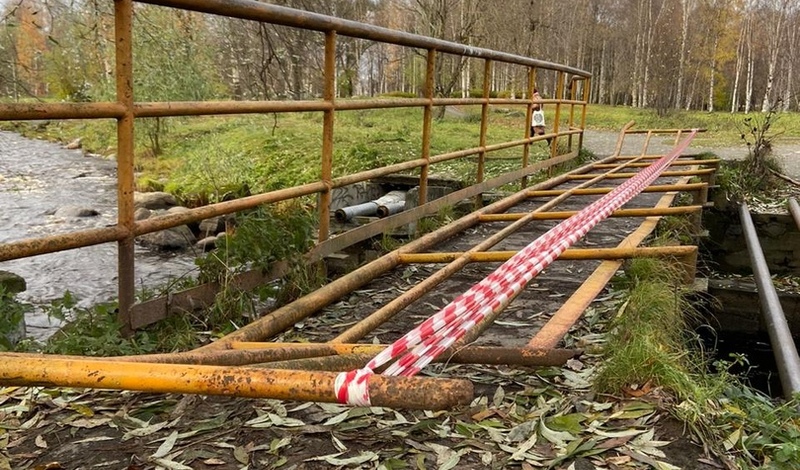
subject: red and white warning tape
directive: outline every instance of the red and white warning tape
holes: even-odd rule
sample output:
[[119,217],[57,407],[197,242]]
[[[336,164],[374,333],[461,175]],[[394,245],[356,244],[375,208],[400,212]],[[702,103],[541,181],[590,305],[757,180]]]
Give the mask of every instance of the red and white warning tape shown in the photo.
[[669,153],[578,213],[560,223],[525,247],[481,281],[377,355],[364,368],[338,374],[335,383],[335,391],[340,402],[358,406],[370,406],[368,386],[369,377],[375,369],[399,357],[383,374],[393,376],[413,376],[490,314],[503,308],[515,298],[530,281],[558,257],[562,252],[575,243],[597,224],[634,197],[650,184],[687,148],[698,130],[692,130],[686,139]]

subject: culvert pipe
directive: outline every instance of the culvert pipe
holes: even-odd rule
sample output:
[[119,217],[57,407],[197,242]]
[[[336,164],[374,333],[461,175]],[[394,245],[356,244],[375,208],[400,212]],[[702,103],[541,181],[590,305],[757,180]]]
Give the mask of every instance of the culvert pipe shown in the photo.
[[359,216],[375,216],[379,206],[374,200],[369,202],[337,209],[334,213],[335,218],[338,222],[343,223]]
[[377,215],[382,218],[401,212],[404,209],[406,197],[406,193],[403,191],[391,191],[373,202],[378,203]]
[[346,222],[357,216],[376,216],[383,218],[400,212],[404,209],[406,196],[405,191],[391,191],[375,200],[368,202],[338,209],[334,213],[336,220],[341,223]]
[[772,282],[770,273],[747,205],[743,202],[740,207],[740,218],[758,291],[760,302],[781,382],[784,395],[787,399],[791,399],[794,394],[800,392],[800,359],[776,290]]

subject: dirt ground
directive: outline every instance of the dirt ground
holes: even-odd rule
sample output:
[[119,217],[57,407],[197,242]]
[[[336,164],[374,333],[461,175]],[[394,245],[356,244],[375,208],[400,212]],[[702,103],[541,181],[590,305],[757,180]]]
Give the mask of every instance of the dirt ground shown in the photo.
[[[426,368],[423,375],[466,378],[475,384],[475,398],[471,406],[439,412],[346,407],[332,404],[283,402],[261,399],[36,388],[4,388],[0,394],[0,469],[72,470],[83,469],[223,469],[434,468],[445,469],[520,468],[589,469],[674,468],[703,469],[730,468],[697,445],[682,426],[664,411],[670,398],[647,384],[632,384],[628,395],[616,397],[594,396],[590,380],[599,364],[604,327],[620,306],[620,296],[609,289],[564,339],[563,346],[584,349],[584,355],[562,367],[524,368],[438,364]],[[510,306],[499,320],[476,344],[518,346],[526,342],[596,266],[597,262],[568,261],[554,263]],[[438,265],[416,265],[393,271],[295,326],[283,339],[320,342],[330,339],[349,325],[392,299],[435,270]],[[497,267],[473,264],[433,293],[425,296],[363,341],[391,342]],[[613,247],[637,225],[629,219],[608,219],[577,244],[584,247]],[[520,249],[556,222],[532,224],[494,248],[502,250]],[[458,251],[473,245],[496,227],[487,224],[468,231],[464,236],[448,240],[438,251]],[[640,195],[633,206],[652,202],[656,195]],[[558,209],[573,209],[586,204],[575,200]],[[530,200],[516,210],[531,209],[538,201]]]

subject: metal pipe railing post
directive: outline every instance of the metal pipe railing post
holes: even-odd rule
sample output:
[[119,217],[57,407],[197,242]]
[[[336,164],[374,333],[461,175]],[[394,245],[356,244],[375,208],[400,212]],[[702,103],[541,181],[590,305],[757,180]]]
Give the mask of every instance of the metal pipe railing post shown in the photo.
[[746,204],[742,203],[740,207],[740,218],[751,261],[753,271],[758,290],[761,306],[785,397],[789,400],[795,393],[800,392],[800,359],[795,345],[777,293],[771,279],[768,267],[760,245],[753,222]]
[[[485,166],[488,124],[489,116],[489,102],[492,82],[491,78],[494,65],[492,59],[486,59],[484,63],[483,84],[483,103],[481,109],[481,118],[479,144],[480,150],[478,154],[478,163],[476,175],[476,184],[483,182],[485,174]],[[476,203],[478,207],[482,206],[482,193],[476,197]]]
[[551,159],[557,155],[558,143],[558,136],[560,127],[561,111],[562,106],[561,102],[564,98],[565,79],[566,77],[564,71],[558,71],[557,76],[557,81],[555,97],[558,101],[555,106],[555,112],[553,122],[553,133],[557,134],[553,138],[551,148]]
[[420,175],[418,201],[418,206],[422,206],[428,202],[427,198],[428,194],[428,179],[430,164],[430,157],[433,109],[433,105],[435,78],[435,65],[436,53],[435,49],[429,49],[427,55],[426,64],[425,87],[424,91],[425,97],[428,101],[424,108],[423,117],[422,144],[422,152],[421,156],[426,162],[421,168]]
[[116,52],[116,86],[117,100],[124,108],[123,115],[117,119],[117,200],[118,207],[117,226],[125,230],[125,236],[118,241],[118,316],[121,326],[121,333],[125,335],[132,334],[130,312],[135,300],[134,231],[135,224],[134,215],[134,139],[132,37],[133,7],[132,0],[115,0],[114,4]]
[[589,101],[590,93],[590,89],[591,83],[590,78],[587,77],[582,80],[584,84],[583,89],[582,106],[580,122],[581,132],[579,135],[578,150],[579,154],[583,148],[583,144],[586,126],[587,109]]
[[[526,108],[525,138],[527,140],[532,137],[531,133],[533,108],[533,95],[535,87],[536,75],[536,68],[531,66],[528,70],[528,75],[527,94],[528,102]],[[527,142],[523,147],[522,164],[522,169],[529,165],[531,142]],[[521,178],[520,189],[526,188],[528,183],[528,176]]]
[[[323,241],[328,238],[330,229],[330,210],[332,183],[332,172],[334,145],[334,129],[335,109],[331,108],[323,112],[323,132],[322,147],[321,180],[327,189],[319,194],[319,217],[318,240]],[[324,86],[323,97],[324,101],[333,104],[335,100],[335,77],[336,32],[330,31],[325,33],[324,78]]]

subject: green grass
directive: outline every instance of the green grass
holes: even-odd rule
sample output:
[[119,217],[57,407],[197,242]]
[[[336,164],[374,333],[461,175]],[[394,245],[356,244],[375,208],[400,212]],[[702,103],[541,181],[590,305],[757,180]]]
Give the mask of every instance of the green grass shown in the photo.
[[694,313],[685,300],[679,283],[680,269],[667,261],[652,259],[635,259],[626,265],[625,275],[614,283],[615,288],[626,291],[625,299],[611,323],[603,353],[603,362],[593,384],[597,392],[617,396],[648,394],[659,388],[668,392],[655,395],[662,397],[662,405],[685,425],[704,447],[728,462],[728,467],[745,469],[766,468],[782,470],[795,469],[800,457],[800,423],[797,419],[798,400],[774,400],[742,384],[738,377],[728,371],[735,364],[747,366],[745,357],[722,358],[711,363],[703,353],[688,321]]
[[[286,113],[285,114],[162,118],[162,126],[166,129],[160,138],[161,154],[155,156],[146,132],[153,119],[137,125],[135,166],[139,190],[166,189],[192,206],[315,181],[321,177],[322,113]],[[335,117],[333,171],[334,177],[419,158],[422,146],[422,108],[394,108],[337,112]],[[741,135],[742,114],[672,111],[661,117],[652,110],[593,105],[588,109],[587,128],[619,131],[631,119],[639,129],[653,128],[700,127],[709,129],[694,142],[702,146],[743,146]],[[30,136],[65,142],[81,137],[86,150],[109,157],[116,153],[114,121],[108,120],[82,121],[73,120],[44,123],[6,123],[5,126]],[[435,155],[479,146],[481,105],[450,107],[443,117],[432,122],[431,154]],[[497,106],[490,108],[486,145],[523,139],[526,127],[525,106]],[[516,147],[487,153],[486,179],[520,167],[522,148]],[[435,164],[430,172],[471,182],[476,178],[477,156]],[[773,128],[784,139],[800,139],[800,115],[796,113],[780,114]],[[531,161],[546,158],[549,149],[544,142],[531,145]],[[560,127],[567,127],[570,108],[564,105],[561,112]],[[553,128],[555,106],[546,106],[549,130]],[[577,107],[574,120],[579,120]]]
[[618,284],[628,289],[627,300],[620,309],[612,325],[612,332],[607,347],[607,355],[595,384],[601,392],[620,394],[626,387],[635,386],[640,387],[648,383],[653,386],[662,387],[682,398],[692,395],[692,381],[689,373],[690,366],[685,355],[687,323],[684,316],[688,306],[678,288],[681,278],[681,272],[677,266],[662,260],[646,258],[632,260],[626,264],[625,278]]

